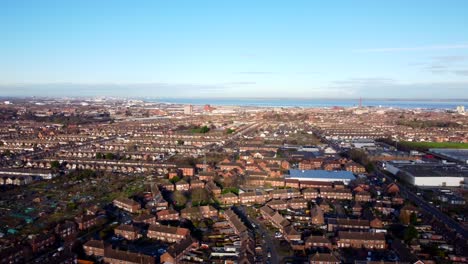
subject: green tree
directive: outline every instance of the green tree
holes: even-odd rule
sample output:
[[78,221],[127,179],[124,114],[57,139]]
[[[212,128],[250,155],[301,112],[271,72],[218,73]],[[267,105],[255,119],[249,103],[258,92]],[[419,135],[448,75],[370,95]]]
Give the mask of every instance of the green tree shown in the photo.
[[170,181],[170,182],[174,184],[179,181],[180,181],[180,178],[177,176],[175,176],[171,178]]
[[178,141],[177,139],[177,145],[184,145],[185,142],[183,140],[179,139]]
[[410,217],[410,221],[411,225],[416,225],[418,221],[418,217],[416,213],[412,212],[414,213],[411,213]]
[[405,229],[403,237],[406,243],[410,243],[412,240],[417,238],[418,236],[418,232],[416,228],[412,225],[410,225]]
[[207,190],[203,188],[196,188],[191,191],[191,196],[192,204],[197,205],[204,205],[208,204],[210,200],[210,196]]
[[105,155],[105,159],[112,160],[116,157],[115,156],[113,153],[108,153]]
[[96,159],[103,159],[104,157],[105,156],[101,153],[100,152],[96,153],[96,157],[95,155]]
[[60,162],[56,160],[55,160],[51,162],[51,169],[55,169],[55,170],[60,168]]
[[172,201],[174,202],[176,206],[185,206],[185,205],[187,202],[187,197],[180,191],[177,190],[173,192],[171,196]]

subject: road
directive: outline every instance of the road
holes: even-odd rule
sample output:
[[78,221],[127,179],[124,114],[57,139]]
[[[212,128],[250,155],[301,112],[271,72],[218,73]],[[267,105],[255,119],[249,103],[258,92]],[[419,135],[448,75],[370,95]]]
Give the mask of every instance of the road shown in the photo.
[[[404,186],[396,182],[395,182],[400,189],[402,196],[410,200],[415,204],[428,213],[434,216],[440,221],[445,224],[450,228],[454,230],[459,234],[465,239],[468,240],[468,231],[456,221],[439,210],[435,207],[424,200],[409,190]],[[394,182],[394,179],[382,172],[378,168],[378,166],[375,166],[376,168],[375,172],[378,176],[386,178],[389,182]]]
[[[243,211],[242,212],[248,219],[250,222],[254,224],[262,238],[262,242],[263,258],[264,263],[267,263],[267,261],[270,263],[279,263],[280,258],[278,254],[277,247],[277,245],[273,242],[277,240],[271,236],[271,235],[261,222],[259,221],[254,217],[252,217],[248,214],[243,206],[239,207],[238,208]],[[270,250],[271,256],[270,258],[267,257],[268,251],[269,250]]]

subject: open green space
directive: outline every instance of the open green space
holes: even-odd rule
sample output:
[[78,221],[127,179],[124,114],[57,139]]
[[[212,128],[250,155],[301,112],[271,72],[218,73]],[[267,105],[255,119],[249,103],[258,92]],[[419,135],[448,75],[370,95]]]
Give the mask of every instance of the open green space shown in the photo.
[[401,144],[407,147],[416,149],[421,150],[427,150],[433,148],[443,148],[464,149],[468,149],[468,143],[450,142],[416,142],[402,141],[398,143]]

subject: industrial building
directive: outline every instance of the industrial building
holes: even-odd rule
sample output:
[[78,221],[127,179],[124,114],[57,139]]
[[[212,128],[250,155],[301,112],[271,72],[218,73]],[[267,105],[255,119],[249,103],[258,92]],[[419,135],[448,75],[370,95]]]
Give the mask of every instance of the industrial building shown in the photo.
[[431,149],[428,151],[433,154],[451,161],[458,162],[464,164],[468,164],[468,149]]
[[352,180],[356,178],[352,172],[348,171],[338,171],[316,170],[301,170],[293,169],[289,171],[289,175],[285,175],[285,179],[292,179],[300,181],[298,182],[305,181],[312,181],[333,182],[340,181],[347,185]]
[[400,179],[412,185],[420,187],[458,187],[462,186],[465,180],[465,176],[468,180],[468,167],[458,165],[449,163],[429,163],[418,161],[390,161],[383,164],[384,169],[396,176]]

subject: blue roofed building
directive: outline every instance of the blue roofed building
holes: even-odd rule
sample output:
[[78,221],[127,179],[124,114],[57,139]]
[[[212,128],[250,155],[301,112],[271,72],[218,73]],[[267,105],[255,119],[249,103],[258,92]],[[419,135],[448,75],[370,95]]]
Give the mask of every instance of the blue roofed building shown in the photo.
[[285,179],[294,179],[300,181],[316,181],[331,182],[340,181],[347,185],[352,180],[356,178],[352,172],[348,171],[338,171],[316,170],[303,170],[293,169],[289,171],[289,175],[285,175]]

